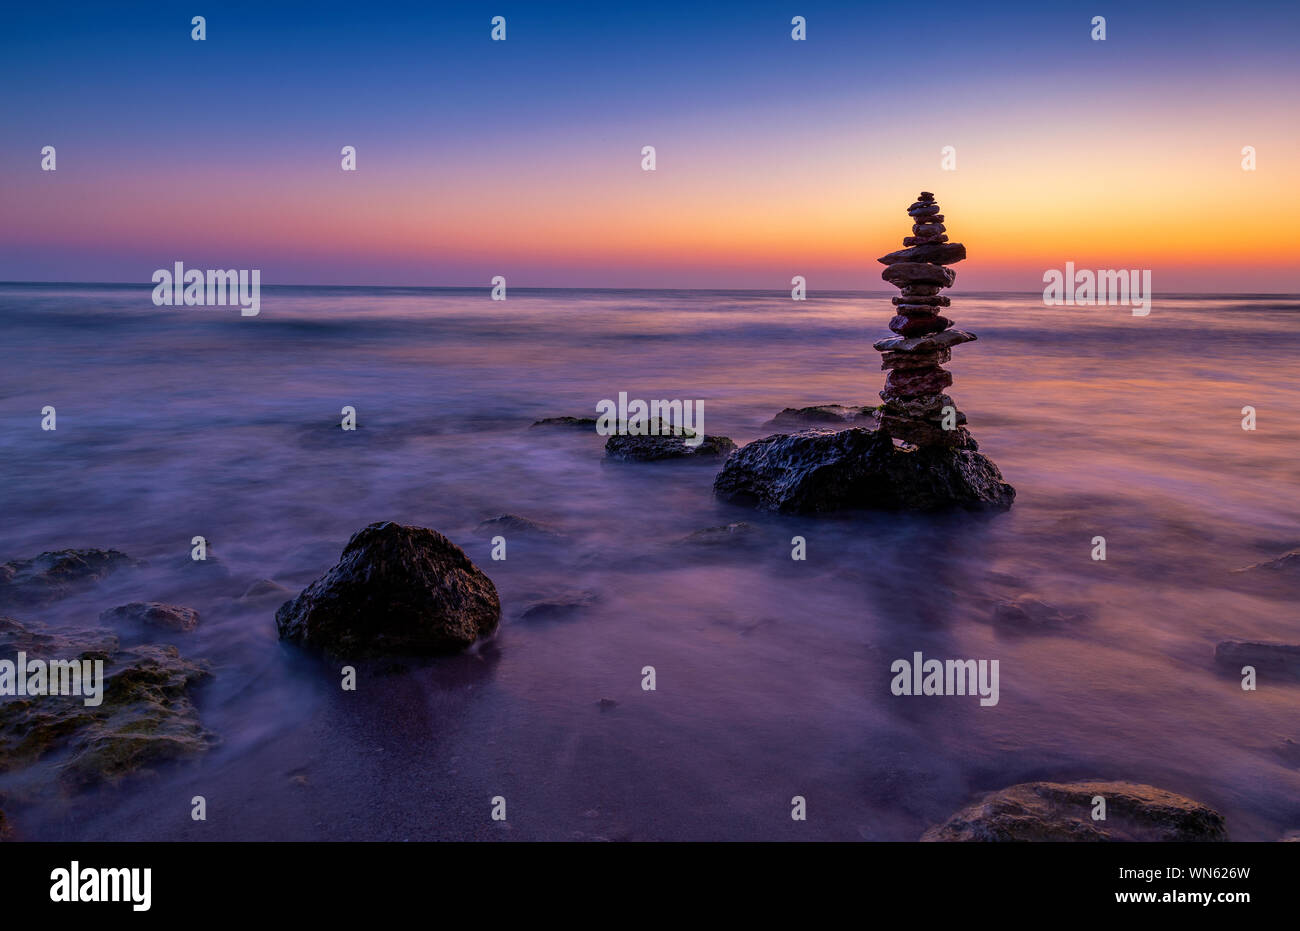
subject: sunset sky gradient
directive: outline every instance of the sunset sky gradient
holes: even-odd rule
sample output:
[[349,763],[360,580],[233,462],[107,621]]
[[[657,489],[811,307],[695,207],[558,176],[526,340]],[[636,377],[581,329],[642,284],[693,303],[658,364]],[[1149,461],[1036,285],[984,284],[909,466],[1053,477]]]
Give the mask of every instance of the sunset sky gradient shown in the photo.
[[[191,267],[260,268],[266,284],[483,285],[500,273],[514,286],[788,288],[792,275],[806,275],[810,289],[883,289],[875,257],[898,247],[910,228],[904,209],[920,189],[933,190],[971,259],[958,268],[957,288],[1038,291],[1048,268],[1151,268],[1156,291],[1296,292],[1300,268],[1300,6],[1294,3],[1000,4],[996,13],[974,4],[827,4],[790,0],[781,4],[419,4],[404,8],[362,4],[7,5],[1,16],[0,280],[139,281],[179,260]],[[490,19],[507,16],[508,41],[489,41]],[[358,148],[358,172],[339,170],[343,145]],[[808,41],[790,41],[790,18],[807,17]],[[207,41],[189,39],[193,14],[207,16]],[[641,146],[657,147],[658,171],[641,171]],[[57,146],[58,171],[39,170],[44,145]],[[1107,16],[1107,41],[1089,39],[1093,15]],[[939,170],[944,145],[956,146],[956,171]],[[1257,148],[1257,171],[1241,170],[1241,148]]]

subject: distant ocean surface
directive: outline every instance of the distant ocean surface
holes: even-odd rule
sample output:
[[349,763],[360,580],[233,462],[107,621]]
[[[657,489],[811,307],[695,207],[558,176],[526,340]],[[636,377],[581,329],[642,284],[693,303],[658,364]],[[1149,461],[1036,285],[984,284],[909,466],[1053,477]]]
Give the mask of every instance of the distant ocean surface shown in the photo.
[[[32,789],[30,772],[0,774],[5,810],[29,839],[665,839],[913,840],[982,792],[1033,779],[1122,778],[1175,790],[1219,809],[1234,840],[1273,840],[1300,826],[1300,682],[1274,683],[1250,693],[1212,662],[1220,639],[1300,641],[1295,592],[1230,572],[1300,546],[1300,297],[1157,296],[1147,318],[1122,307],[1044,307],[1038,295],[954,294],[950,317],[980,339],[953,351],[951,392],[979,443],[1019,492],[1011,512],[999,515],[775,517],[716,502],[710,488],[718,463],[606,464],[597,435],[529,427],[543,416],[591,416],[604,397],[703,399],[706,431],[743,443],[778,431],[764,424],[785,406],[875,403],[884,378],[871,342],[888,334],[889,294],[812,294],[801,304],[778,292],[511,290],[505,303],[471,290],[263,287],[260,316],[242,319],[237,308],[154,308],[147,286],[0,285],[0,562],[67,547],[118,548],[150,565],[18,618],[56,625],[97,626],[99,611],[130,600],[172,601],[200,611],[197,632],[153,637],[210,662],[215,676],[194,693],[203,724],[222,739],[205,757],[81,796]],[[337,670],[277,641],[271,604],[240,600],[249,585],[267,578],[295,592],[331,567],[350,534],[379,519],[432,527],[459,543],[500,589],[504,618],[496,639],[462,656],[396,668],[342,692]],[[891,696],[889,663],[913,655],[1000,660],[1000,699]],[[1021,596],[1078,616],[1054,630],[1020,633],[994,621],[995,604]],[[509,512],[554,526],[555,539],[510,539],[507,561],[493,562],[479,522]],[[681,545],[692,532],[741,520],[758,528],[754,549]],[[548,620],[522,617],[531,604],[569,597],[590,602],[586,609]],[[193,536],[208,538],[214,566],[188,560]],[[507,798],[509,821],[490,821],[491,798]],[[189,820],[192,796],[207,798],[208,821]],[[358,432],[338,428],[344,405],[357,408]],[[790,820],[792,796],[807,798],[808,821]],[[792,536],[807,538],[807,561],[790,560]],[[57,431],[39,429],[43,406],[57,408]],[[645,665],[656,667],[657,691],[640,690]],[[1258,430],[1241,429],[1245,405],[1257,408]],[[1090,559],[1096,535],[1107,538],[1107,561]]]

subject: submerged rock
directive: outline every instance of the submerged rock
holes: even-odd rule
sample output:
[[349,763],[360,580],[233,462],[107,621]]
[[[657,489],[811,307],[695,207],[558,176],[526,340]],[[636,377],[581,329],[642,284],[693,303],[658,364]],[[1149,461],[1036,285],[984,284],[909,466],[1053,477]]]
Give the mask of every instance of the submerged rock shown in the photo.
[[582,591],[562,594],[529,604],[520,615],[522,620],[534,621],[551,620],[569,617],[582,612],[596,604],[599,596],[592,591]]
[[1026,633],[1061,629],[1086,618],[1085,612],[1066,611],[1057,606],[1029,596],[1022,596],[996,602],[992,609],[992,619],[995,626],[1019,633]]
[[1215,660],[1218,664],[1231,667],[1235,673],[1243,666],[1249,665],[1300,676],[1300,645],[1264,642],[1223,641],[1216,645]]
[[[1156,841],[1173,842],[1224,841],[1228,840],[1223,816],[1202,803],[1153,786],[1121,781],[1083,781],[1068,783],[1035,782],[1016,785],[989,795],[953,815],[943,824],[931,828],[922,835],[921,841]],[[1093,797],[1100,796],[1106,800],[1106,821],[1092,821]]]
[[291,593],[290,589],[270,579],[259,579],[250,584],[238,600],[245,601],[254,601],[272,598],[282,599]]
[[1300,550],[1293,550],[1279,557],[1238,569],[1231,570],[1236,573],[1270,573],[1286,577],[1292,577],[1300,579]]
[[921,448],[895,446],[888,434],[860,427],[837,432],[808,431],[786,435],[776,435],[750,443],[729,458],[714,482],[714,493],[725,499],[786,513],[812,513],[851,509],[928,510],[956,507],[971,509],[1009,509],[1016,493],[991,460],[974,450],[943,447]]
[[530,427],[550,427],[587,430],[594,432],[598,420],[593,417],[584,417],[562,416],[541,419],[534,422]]
[[775,426],[786,427],[795,427],[827,425],[867,424],[873,421],[876,408],[872,406],[846,406],[834,404],[799,408],[786,408],[773,417],[770,423]]
[[13,830],[3,811],[0,811],[0,842],[9,841],[13,839]]
[[727,437],[705,435],[697,445],[687,445],[687,435],[646,435],[617,434],[609,436],[605,446],[606,459],[633,462],[643,462],[689,458],[710,458],[728,455],[737,448],[735,443]]
[[755,539],[759,534],[759,529],[752,524],[745,522],[734,522],[724,525],[705,528],[695,531],[678,541],[684,545],[699,546],[733,545],[739,542],[749,542]]
[[550,537],[559,536],[558,532],[551,527],[517,515],[509,514],[504,514],[497,517],[482,521],[475,528],[476,533],[493,535],[506,533],[523,534]]
[[121,568],[137,565],[137,561],[117,550],[84,549],[67,549],[44,552],[37,557],[0,564],[0,603],[39,604],[59,599],[91,585]]
[[198,612],[191,608],[156,602],[144,603],[134,602],[104,611],[99,618],[101,622],[114,623],[128,622],[180,632],[187,632],[196,629],[199,619]]
[[353,658],[399,655],[427,655],[455,652],[496,631],[500,618],[500,602],[493,582],[454,543],[433,530],[380,521],[364,528],[349,539],[337,565],[293,599],[280,606],[275,617],[280,638],[332,655]]
[[55,751],[66,754],[58,768],[61,779],[72,786],[119,781],[122,777],[156,763],[199,755],[215,742],[215,737],[201,726],[189,689],[208,675],[206,664],[184,660],[174,646],[144,645],[122,649],[111,630],[50,628],[0,617],[0,654],[26,653],[30,659],[104,661],[102,703],[87,706],[85,695],[35,695],[6,697],[0,704],[0,772],[32,763]]

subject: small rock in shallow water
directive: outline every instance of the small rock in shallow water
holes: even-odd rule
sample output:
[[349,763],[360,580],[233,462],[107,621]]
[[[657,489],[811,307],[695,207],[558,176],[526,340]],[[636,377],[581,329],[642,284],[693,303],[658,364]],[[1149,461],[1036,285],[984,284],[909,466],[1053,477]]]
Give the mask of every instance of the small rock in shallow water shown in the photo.
[[282,600],[287,596],[292,594],[290,589],[269,579],[261,579],[252,583],[240,597],[240,600],[253,601],[275,597]]
[[1279,557],[1249,566],[1233,570],[1232,571],[1238,573],[1273,573],[1300,578],[1300,550],[1294,550]]
[[686,436],[617,434],[609,436],[605,446],[605,458],[613,460],[632,462],[645,462],[689,458],[696,459],[726,456],[736,449],[736,444],[727,437],[705,435],[697,445],[688,445]]
[[531,427],[547,427],[564,428],[594,432],[598,420],[593,417],[581,417],[563,416],[540,419],[534,422]]
[[995,625],[1019,632],[1028,632],[1050,630],[1061,628],[1080,618],[1078,613],[1067,613],[1055,606],[1028,596],[998,602],[993,606],[992,618]]
[[475,529],[476,533],[493,535],[506,533],[525,534],[550,537],[558,536],[558,532],[552,528],[548,526],[517,515],[509,514],[504,514],[497,517],[482,521]]
[[521,619],[531,621],[556,619],[572,615],[592,607],[598,600],[598,595],[590,591],[584,591],[559,595],[530,604],[520,615]]
[[191,608],[156,602],[146,603],[134,602],[103,611],[99,618],[101,622],[116,623],[134,623],[179,632],[193,631],[198,625],[199,617],[198,612]]
[[1300,675],[1300,645],[1263,642],[1223,641],[1216,646],[1215,661],[1221,665],[1230,667],[1237,673],[1243,665],[1250,665],[1262,668],[1280,671],[1292,675]]
[[773,417],[770,422],[773,426],[788,427],[812,426],[825,424],[836,425],[865,424],[874,419],[874,406],[847,406],[832,404],[800,408],[786,408]]
[[496,631],[500,618],[500,601],[493,582],[455,544],[434,530],[379,521],[357,532],[347,543],[337,565],[275,613],[280,638],[342,658],[360,658],[400,655],[429,655],[459,651]]
[[[1120,781],[1082,781],[1069,783],[1034,782],[1017,785],[990,794],[953,815],[943,824],[931,828],[922,835],[921,841],[1011,841],[1157,841],[1166,842],[1227,841],[1224,818],[1208,806],[1172,792],[1147,785]],[[1106,800],[1106,821],[1092,821],[1093,797],[1100,796]]]
[[706,528],[696,531],[683,538],[680,542],[689,545],[697,545],[712,546],[722,544],[734,544],[739,541],[752,539],[758,534],[758,528],[746,522],[734,522],[729,524]]
[[37,557],[0,564],[0,603],[41,604],[56,600],[91,585],[122,568],[140,565],[138,561],[117,550],[81,549],[42,552]]

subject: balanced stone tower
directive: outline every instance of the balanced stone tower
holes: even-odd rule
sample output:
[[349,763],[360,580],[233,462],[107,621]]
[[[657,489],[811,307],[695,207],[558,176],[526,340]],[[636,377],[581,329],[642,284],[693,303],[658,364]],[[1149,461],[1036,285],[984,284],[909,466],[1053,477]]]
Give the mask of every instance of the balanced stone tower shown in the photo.
[[725,500],[782,512],[816,513],[854,509],[935,510],[952,508],[1005,510],[1011,506],[1016,492],[962,424],[967,420],[945,392],[953,376],[941,366],[950,360],[952,347],[975,339],[974,335],[952,328],[952,321],[941,313],[951,302],[938,292],[952,285],[956,274],[948,266],[967,257],[964,245],[948,242],[943,216],[932,194],[924,191],[907,211],[914,219],[913,235],[903,240],[904,248],[878,259],[886,266],[881,276],[902,290],[893,301],[896,313],[888,326],[897,335],[876,342],[887,376],[875,424],[839,429],[816,428],[759,438],[731,454],[714,480],[714,493]]
[[967,258],[963,244],[949,242],[942,213],[931,192],[922,192],[906,212],[914,219],[913,235],[903,239],[904,248],[877,259],[886,266],[881,277],[902,290],[893,300],[895,314],[888,327],[898,335],[875,342],[874,348],[882,353],[882,369],[889,373],[880,396],[879,426],[893,437],[920,446],[941,446],[974,449],[978,447],[964,426],[966,419],[944,391],[952,384],[952,375],[941,366],[950,360],[952,347],[976,339],[975,335],[952,328],[952,321],[941,312],[950,306],[950,299],[938,292],[954,284],[955,272],[948,266]]

